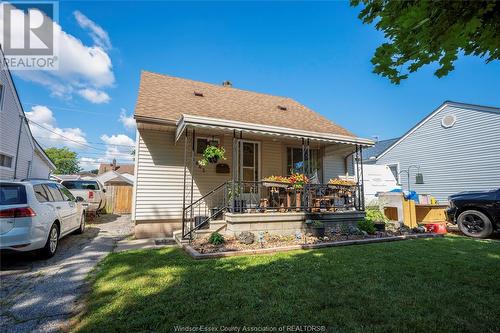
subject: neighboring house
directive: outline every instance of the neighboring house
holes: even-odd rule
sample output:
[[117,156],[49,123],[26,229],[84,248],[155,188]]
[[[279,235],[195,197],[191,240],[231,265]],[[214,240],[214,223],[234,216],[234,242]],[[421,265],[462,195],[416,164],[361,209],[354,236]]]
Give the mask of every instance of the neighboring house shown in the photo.
[[115,171],[121,174],[126,173],[132,175],[134,174],[134,164],[117,164],[116,159],[115,159],[110,163],[101,163],[99,167],[98,175],[104,174],[105,173],[109,171]]
[[[378,153],[370,162],[389,166],[398,177],[398,181],[402,186],[404,190],[408,190],[408,172],[410,181],[410,188],[421,194],[430,194],[442,203],[446,203],[449,195],[463,191],[488,190],[500,187],[500,108],[475,105],[447,101],[440,106],[384,150]],[[417,173],[423,176],[417,181]]]
[[[267,211],[272,204],[260,182],[264,177],[274,175],[288,176],[291,170],[304,172],[321,184],[332,178],[354,173],[351,155],[362,148],[374,144],[371,140],[357,137],[352,133],[292,99],[237,89],[228,84],[216,85],[147,72],[142,72],[138,98],[135,110],[135,118],[137,123],[134,197],[132,218],[136,223],[136,238],[170,235],[176,230],[193,228],[185,223],[205,219],[209,207],[208,219],[217,214],[223,204],[231,206],[233,210],[224,214],[226,222],[235,218],[236,205],[245,205],[239,212]],[[225,149],[226,160],[202,168],[195,165],[209,142],[219,145]],[[283,217],[304,219],[304,212],[290,213],[275,218]],[[350,207],[350,213],[344,212],[347,216],[363,209],[362,204]],[[237,197],[231,203],[214,203],[217,195],[220,200]],[[248,221],[264,221],[264,217],[253,217],[249,214]],[[201,213],[196,213],[200,209],[206,209]]]
[[121,173],[111,170],[97,176],[96,179],[106,187],[106,213],[125,214],[130,214],[132,209],[132,201],[134,179],[135,179],[134,175],[127,173]]
[[133,186],[134,182],[134,175],[133,175],[126,173],[120,174],[120,173],[116,171],[111,170],[97,176],[96,179],[100,181],[102,184],[106,186],[110,185],[126,185]]
[[398,140],[400,138],[392,138],[394,139],[389,139],[377,141],[375,142],[374,146],[368,148],[363,150],[363,163],[366,164],[375,164],[377,156],[378,156]]
[[[0,68],[0,179],[7,180],[29,178],[48,178],[50,174],[56,167],[32,135],[13,80],[8,68]],[[4,57],[1,49],[0,56]]]

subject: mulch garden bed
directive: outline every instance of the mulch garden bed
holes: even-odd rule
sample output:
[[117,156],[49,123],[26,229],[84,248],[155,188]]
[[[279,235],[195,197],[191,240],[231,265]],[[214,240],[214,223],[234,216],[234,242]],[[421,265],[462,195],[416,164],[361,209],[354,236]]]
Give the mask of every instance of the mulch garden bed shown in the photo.
[[432,233],[418,233],[411,231],[398,232],[390,231],[385,231],[370,235],[331,235],[320,238],[307,234],[299,238],[295,236],[285,236],[265,234],[260,241],[257,236],[252,244],[246,244],[236,237],[225,237],[225,243],[218,245],[213,245],[208,242],[208,237],[201,237],[192,241],[191,243],[184,245],[184,249],[195,259],[202,259],[241,255],[271,253],[301,249],[310,249],[339,246],[374,243],[403,240],[408,239],[441,237],[444,236]]

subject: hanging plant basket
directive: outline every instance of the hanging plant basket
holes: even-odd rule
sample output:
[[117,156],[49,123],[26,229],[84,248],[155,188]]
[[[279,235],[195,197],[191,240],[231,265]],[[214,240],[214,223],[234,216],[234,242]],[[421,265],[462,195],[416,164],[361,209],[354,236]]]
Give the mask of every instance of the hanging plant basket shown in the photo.
[[225,160],[225,150],[223,147],[210,145],[205,148],[205,149],[203,153],[203,158],[199,161],[198,162],[199,165],[203,167],[207,165],[209,163],[213,164],[217,164],[220,160]]

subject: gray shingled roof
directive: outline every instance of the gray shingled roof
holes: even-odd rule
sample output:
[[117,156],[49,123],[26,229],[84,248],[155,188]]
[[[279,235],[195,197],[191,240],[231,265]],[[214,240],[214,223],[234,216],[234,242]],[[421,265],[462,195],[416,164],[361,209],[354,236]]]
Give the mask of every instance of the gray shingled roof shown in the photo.
[[382,140],[377,142],[374,146],[363,150],[363,160],[367,161],[368,160],[373,157],[374,158],[378,157],[381,154],[394,143],[400,138],[394,138],[392,139]]

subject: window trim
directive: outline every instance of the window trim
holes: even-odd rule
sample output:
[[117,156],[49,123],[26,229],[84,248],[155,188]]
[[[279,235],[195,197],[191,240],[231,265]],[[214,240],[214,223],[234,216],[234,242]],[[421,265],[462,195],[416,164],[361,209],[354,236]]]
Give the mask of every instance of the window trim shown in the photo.
[[198,139],[204,139],[208,141],[217,141],[219,146],[220,144],[221,146],[221,142],[220,138],[216,137],[198,136],[196,136],[195,139],[195,154],[200,155],[204,154],[202,153],[198,153]]
[[11,166],[9,167],[4,166],[0,164],[0,168],[6,170],[13,170],[14,168],[14,156],[10,155],[11,154],[4,153],[0,151],[0,155],[3,155],[11,158]]
[[[317,147],[313,148],[310,147],[309,150],[312,151],[317,151],[318,167],[319,165],[318,172],[318,176],[321,180],[323,172],[323,157],[321,153],[321,147]],[[285,175],[289,175],[290,170],[288,168],[288,149],[292,149],[292,155],[293,153],[293,149],[298,149],[302,150],[302,146],[295,145],[287,146],[289,145],[285,146],[285,152],[284,156],[285,160]]]
[[399,186],[403,185],[401,184],[400,175],[400,163],[398,162],[394,163],[390,163],[386,164],[386,165],[392,173],[392,170],[389,168],[392,166],[396,166],[397,170],[397,174],[395,178],[396,178],[397,185]]

